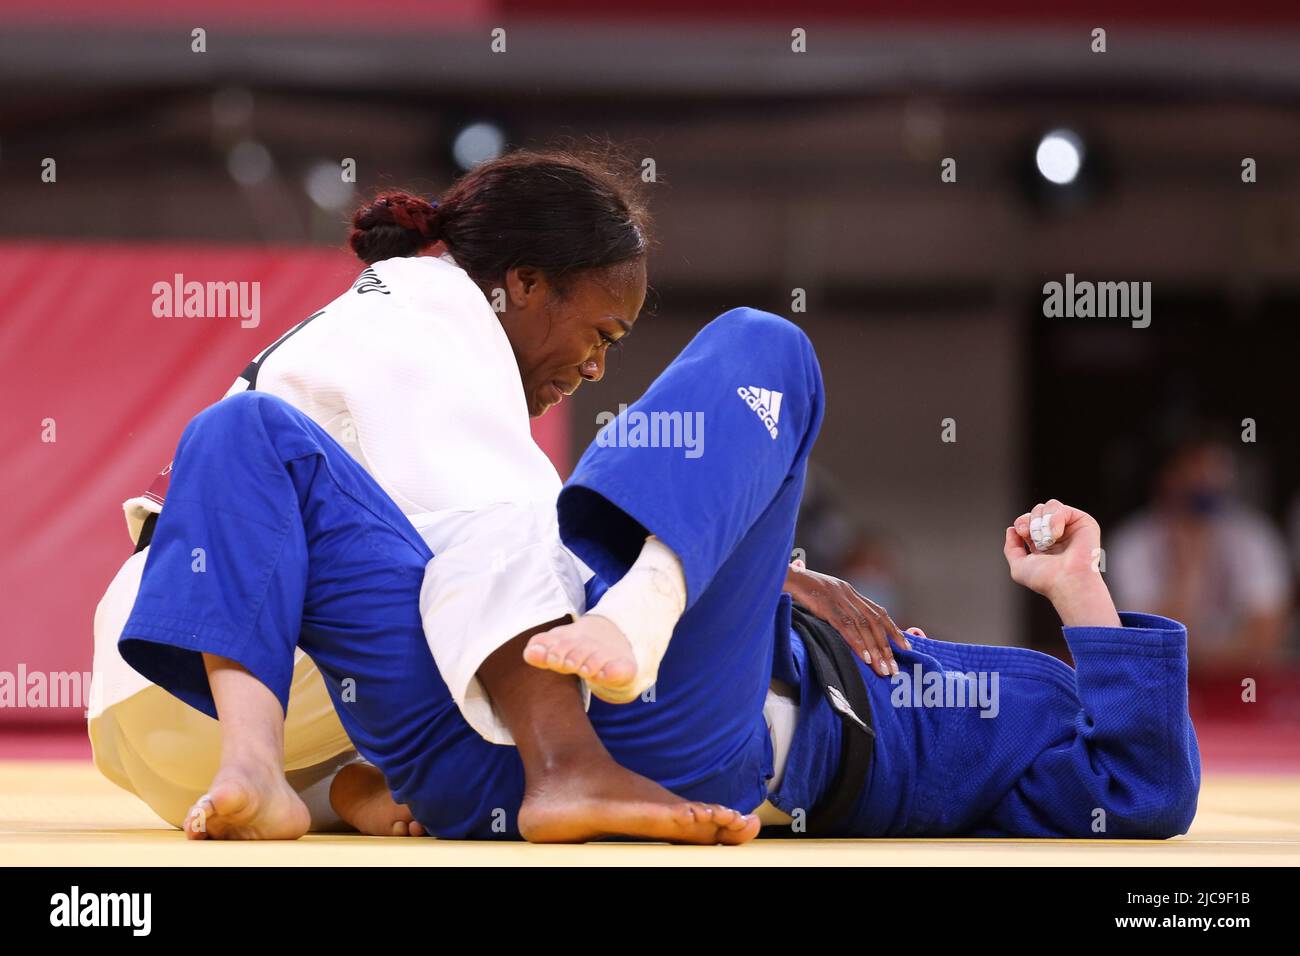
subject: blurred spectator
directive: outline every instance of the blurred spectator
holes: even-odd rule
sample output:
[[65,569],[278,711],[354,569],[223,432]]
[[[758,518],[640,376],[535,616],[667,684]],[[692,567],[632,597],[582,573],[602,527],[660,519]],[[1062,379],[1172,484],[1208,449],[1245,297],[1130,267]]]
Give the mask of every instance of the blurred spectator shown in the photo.
[[887,609],[897,622],[908,613],[904,604],[899,564],[893,543],[885,537],[864,529],[859,528],[842,558],[837,576],[847,581],[860,593]]
[[901,627],[905,612],[903,579],[897,545],[888,536],[868,528],[850,507],[847,495],[828,474],[814,463],[809,469],[800,508],[796,546],[803,550],[807,567],[846,580],[861,594],[884,607]]
[[[1300,490],[1293,497],[1287,514],[1285,530],[1291,559],[1292,605],[1293,610],[1300,611]],[[1300,648],[1300,615],[1292,615],[1292,649]],[[1296,705],[1300,708],[1300,699]]]
[[1297,593],[1300,594],[1300,490],[1293,497],[1288,513],[1287,530],[1294,579],[1297,585]]
[[1200,435],[1178,443],[1159,469],[1154,502],[1119,526],[1107,548],[1107,580],[1121,610],[1152,612],[1180,620],[1188,627],[1190,669],[1202,677],[1249,664],[1275,664],[1282,655],[1291,595],[1291,579],[1284,538],[1267,517],[1238,499],[1234,456],[1230,446],[1217,438]]

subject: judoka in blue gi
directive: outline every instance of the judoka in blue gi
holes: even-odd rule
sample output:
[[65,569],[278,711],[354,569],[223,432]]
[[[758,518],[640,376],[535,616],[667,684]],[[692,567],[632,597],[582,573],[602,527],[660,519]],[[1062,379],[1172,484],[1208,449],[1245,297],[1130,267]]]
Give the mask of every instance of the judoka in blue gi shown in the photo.
[[[1097,527],[1088,516],[1053,500],[1007,528],[1005,549],[1014,579],[1054,599],[1075,666],[1029,649],[950,643],[917,635],[895,656],[901,673],[887,681],[817,638],[817,620],[795,613],[783,590],[806,465],[823,416],[823,384],[813,346],[797,326],[768,313],[741,307],[711,321],[625,414],[703,415],[706,453],[689,458],[680,448],[591,443],[557,501],[562,541],[596,573],[586,589],[590,608],[633,567],[651,535],[678,558],[685,584],[684,608],[658,665],[653,689],[626,703],[591,702],[590,723],[616,762],[688,799],[749,812],[763,804],[821,836],[1167,837],[1185,832],[1195,815],[1200,756],[1187,708],[1185,628],[1172,620],[1141,613],[1117,614],[1090,559]],[[486,741],[464,720],[428,650],[418,604],[431,549],[370,477],[315,423],[279,399],[250,392],[225,399],[193,419],[178,445],[168,505],[159,520],[140,593],[119,645],[125,659],[142,674],[205,713],[217,716],[202,653],[235,661],[286,704],[295,646],[301,646],[323,672],[343,724],[360,752],[383,771],[395,798],[437,837],[469,839],[518,838],[517,814],[526,792],[519,751]],[[774,681],[795,688],[798,718],[776,764],[765,708]],[[194,548],[204,549],[204,571],[194,570]]]

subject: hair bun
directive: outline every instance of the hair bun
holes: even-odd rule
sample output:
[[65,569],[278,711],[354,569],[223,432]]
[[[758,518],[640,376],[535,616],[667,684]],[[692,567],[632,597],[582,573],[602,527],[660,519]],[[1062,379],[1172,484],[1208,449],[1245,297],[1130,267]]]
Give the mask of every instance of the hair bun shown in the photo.
[[393,191],[380,194],[353,214],[349,244],[360,259],[368,265],[385,259],[412,255],[438,239],[436,218],[437,204],[405,192]]

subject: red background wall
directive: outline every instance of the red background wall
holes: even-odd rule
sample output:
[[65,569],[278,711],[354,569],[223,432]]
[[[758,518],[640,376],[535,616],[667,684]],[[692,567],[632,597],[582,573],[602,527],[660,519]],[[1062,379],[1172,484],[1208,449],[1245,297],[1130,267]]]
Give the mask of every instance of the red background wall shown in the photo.
[[[120,502],[143,491],[171,456],[184,424],[196,412],[220,398],[251,357],[281,333],[343,292],[360,270],[355,260],[341,251],[285,247],[0,243],[0,450],[0,492],[7,518],[0,542],[0,671],[88,671],[91,663],[93,613],[100,595],[131,549]],[[260,281],[262,318],[258,327],[242,328],[238,318],[154,318],[152,311],[154,282],[170,282],[177,271],[188,281]],[[568,426],[558,410],[535,422],[535,436],[563,472],[568,462]],[[81,720],[81,710],[2,708],[0,724]],[[54,419],[56,441],[42,442],[43,419]]]

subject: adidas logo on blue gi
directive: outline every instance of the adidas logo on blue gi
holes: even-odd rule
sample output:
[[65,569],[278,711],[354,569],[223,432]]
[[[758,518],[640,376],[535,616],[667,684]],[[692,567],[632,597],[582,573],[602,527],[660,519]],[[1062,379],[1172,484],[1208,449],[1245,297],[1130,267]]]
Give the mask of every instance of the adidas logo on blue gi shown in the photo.
[[781,392],[751,386],[738,388],[738,394],[750,409],[754,410],[766,427],[771,437],[775,440],[778,434],[777,426],[782,398]]

